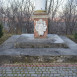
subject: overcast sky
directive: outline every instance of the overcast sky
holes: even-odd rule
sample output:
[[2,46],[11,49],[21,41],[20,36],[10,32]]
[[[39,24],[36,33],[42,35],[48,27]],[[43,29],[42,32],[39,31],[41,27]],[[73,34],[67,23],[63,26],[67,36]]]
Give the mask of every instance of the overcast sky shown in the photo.
[[[59,10],[60,11],[62,11],[62,7],[64,7],[65,3],[66,5],[67,0],[63,0],[63,2],[62,2],[60,7]],[[5,6],[9,5],[8,2],[12,0],[2,0]],[[35,0],[31,0],[34,2],[35,2]],[[62,0],[58,0],[60,1]],[[20,1],[21,1],[22,0],[20,0]],[[55,0],[55,1],[56,1],[57,0]]]

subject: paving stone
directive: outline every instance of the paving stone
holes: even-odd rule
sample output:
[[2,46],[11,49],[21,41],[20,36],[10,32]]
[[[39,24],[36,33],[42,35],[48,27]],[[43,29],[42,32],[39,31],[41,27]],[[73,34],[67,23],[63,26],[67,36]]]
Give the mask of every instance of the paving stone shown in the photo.
[[26,76],[30,76],[30,74],[26,74]]
[[45,74],[41,74],[41,76],[47,76]]
[[18,76],[22,76],[22,74],[18,74]]
[[39,71],[41,71],[41,69],[36,70]]
[[36,72],[34,71],[36,70],[32,69],[27,70],[29,71]]
[[49,74],[50,77],[54,76],[54,74]]
[[73,75],[77,75],[76,73],[72,73]]
[[13,74],[7,74],[7,76],[13,76]]
[[42,73],[48,73],[46,71]]
[[36,69],[36,67],[31,68],[34,69]]
[[66,76],[64,77],[68,77],[70,76]]
[[43,69],[45,67],[39,67],[39,69]]
[[42,71],[45,71],[47,69],[42,69]]
[[24,73],[30,73],[28,71]]
[[55,73],[56,74],[57,73],[56,70],[55,71],[51,71],[51,73]]
[[31,76],[37,77],[37,74],[31,74]]
[[72,76],[75,77],[77,76]]
[[43,75],[41,74],[37,74],[38,77],[41,77]]
[[[41,71],[36,71],[35,73],[39,74],[40,72]],[[41,72],[41,73],[42,73],[43,72]]]
[[37,71],[37,69],[34,70]]
[[54,74],[54,76],[60,76],[60,74]]
[[6,73],[12,74],[11,73],[13,72],[6,71]]
[[15,67],[15,69],[18,69],[18,67]]
[[18,76],[18,74],[13,74],[14,76]]
[[3,75],[1,74],[0,74],[1,77]]
[[44,72],[40,71],[35,72],[38,74],[40,73],[41,74]]
[[27,69],[32,69],[32,67],[27,67]]
[[68,77],[72,77],[74,76],[70,76]]
[[22,76],[26,76],[24,73]]
[[34,74],[36,72],[30,72],[28,73]]
[[26,72],[29,70],[25,69],[23,70]]
[[45,74],[45,76],[49,76],[49,74]]
[[[17,72],[15,72],[19,74],[21,72],[19,71]],[[14,71],[13,73],[15,73]]]
[[69,71],[68,73],[73,73],[73,71]]

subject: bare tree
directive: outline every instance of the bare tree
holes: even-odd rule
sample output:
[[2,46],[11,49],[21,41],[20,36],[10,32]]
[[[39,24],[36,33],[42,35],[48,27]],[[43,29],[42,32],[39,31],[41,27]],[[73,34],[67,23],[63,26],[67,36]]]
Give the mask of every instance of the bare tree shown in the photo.
[[54,29],[52,28],[56,27],[55,28],[57,27],[53,26],[55,22],[54,21],[55,16],[56,17],[58,10],[61,5],[61,2],[62,4],[63,0],[55,0],[57,1],[53,0],[47,0],[46,3],[46,7],[47,5],[46,10],[49,15],[50,15],[49,22],[49,33],[53,33]]
[[66,29],[66,34],[74,34],[72,33],[76,31],[75,30],[77,23],[77,11],[76,13],[77,9],[77,6],[75,2],[75,0],[68,0],[68,1],[63,12],[64,15],[63,16],[65,21]]
[[[30,18],[34,8],[33,5],[30,0],[20,0],[22,1],[18,0],[8,0],[8,2],[10,6],[7,6],[4,12],[6,19],[7,17],[7,22],[10,29],[9,28],[9,32],[17,33],[21,34],[19,33],[23,32],[23,29],[26,31],[24,32],[29,32],[27,33],[32,32],[34,32],[32,30],[33,26],[32,25],[32,21],[30,21]],[[4,8],[3,7],[3,9],[4,9]],[[23,27],[24,27],[24,28],[23,28]]]

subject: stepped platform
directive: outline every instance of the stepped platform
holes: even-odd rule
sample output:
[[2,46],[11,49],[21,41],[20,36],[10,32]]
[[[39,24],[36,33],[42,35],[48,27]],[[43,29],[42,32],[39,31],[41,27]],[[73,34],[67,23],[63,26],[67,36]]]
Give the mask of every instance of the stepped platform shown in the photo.
[[15,48],[68,48],[68,46],[66,44],[58,35],[54,34],[48,34],[47,38],[41,38],[43,39],[39,38],[34,38],[34,34],[24,34],[20,35],[20,36],[16,41],[14,45]]

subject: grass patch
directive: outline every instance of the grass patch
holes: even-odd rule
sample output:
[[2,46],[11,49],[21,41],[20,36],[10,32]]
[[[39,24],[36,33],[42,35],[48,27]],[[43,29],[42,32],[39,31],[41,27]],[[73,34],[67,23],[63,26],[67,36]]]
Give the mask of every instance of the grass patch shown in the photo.
[[73,41],[77,43],[77,39],[75,39],[74,35],[65,35]]
[[13,35],[11,34],[4,34],[0,39],[0,45],[10,37]]

